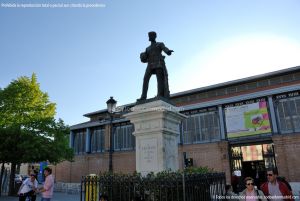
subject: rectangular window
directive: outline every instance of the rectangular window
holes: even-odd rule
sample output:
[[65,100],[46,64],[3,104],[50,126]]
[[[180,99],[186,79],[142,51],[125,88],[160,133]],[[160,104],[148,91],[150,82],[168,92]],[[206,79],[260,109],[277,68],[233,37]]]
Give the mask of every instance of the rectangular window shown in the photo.
[[85,153],[85,146],[86,138],[86,134],[85,130],[77,130],[79,131],[74,131],[74,142],[73,147],[75,155],[76,154],[81,154]]
[[183,143],[185,144],[189,144],[207,142],[213,141],[220,140],[220,129],[218,112],[217,111],[213,111],[211,112],[207,111],[202,113],[195,114],[191,116],[184,120],[183,121],[182,125],[183,135]]
[[135,137],[132,135],[133,131],[133,125],[129,124],[131,125],[127,125],[115,126],[113,130],[114,145],[114,149],[115,151],[122,150],[133,150],[135,147]]
[[95,153],[96,152],[104,152],[105,135],[105,129],[103,128],[93,128],[95,129],[91,129],[91,152]]
[[276,105],[277,118],[280,132],[283,133],[290,133],[299,132],[300,130],[300,98],[298,95],[297,97],[282,99],[278,100],[277,104]]

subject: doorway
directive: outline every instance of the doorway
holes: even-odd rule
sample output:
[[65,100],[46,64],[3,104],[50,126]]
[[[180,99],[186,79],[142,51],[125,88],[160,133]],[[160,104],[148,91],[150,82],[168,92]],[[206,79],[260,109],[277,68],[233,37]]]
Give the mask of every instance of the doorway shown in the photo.
[[262,183],[266,180],[266,169],[269,168],[276,167],[273,144],[271,143],[265,143],[261,144],[255,144],[237,145],[231,146],[230,152],[231,160],[231,166],[232,178],[234,178],[232,185],[239,191],[243,190],[245,187],[243,182],[245,177],[252,177],[255,181],[256,186],[259,188]]
[[256,187],[260,187],[260,185],[267,179],[266,176],[266,170],[265,165],[263,160],[259,160],[261,161],[247,161],[242,163],[243,169],[243,173],[244,177],[251,177],[254,179]]

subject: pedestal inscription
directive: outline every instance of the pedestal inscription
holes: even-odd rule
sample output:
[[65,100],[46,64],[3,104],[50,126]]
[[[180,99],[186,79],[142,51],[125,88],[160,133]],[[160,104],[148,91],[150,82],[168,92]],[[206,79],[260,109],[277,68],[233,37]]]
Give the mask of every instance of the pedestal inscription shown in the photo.
[[157,152],[157,140],[156,138],[152,138],[150,139],[142,139],[140,142],[140,158],[141,164],[140,162],[141,167],[140,168],[145,171],[151,171],[156,170],[158,169]]

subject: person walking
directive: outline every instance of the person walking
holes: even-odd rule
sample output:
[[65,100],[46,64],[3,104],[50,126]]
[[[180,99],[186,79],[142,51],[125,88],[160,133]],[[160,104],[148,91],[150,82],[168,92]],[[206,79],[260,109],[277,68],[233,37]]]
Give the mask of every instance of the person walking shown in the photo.
[[240,193],[240,201],[267,201],[267,200],[264,195],[263,192],[255,188],[254,179],[250,177],[246,177],[244,181],[245,181],[246,189]]
[[30,176],[30,178],[25,179],[20,187],[18,192],[19,200],[20,201],[25,201],[27,197],[31,197],[30,198],[31,201],[35,201],[36,199],[36,192],[38,185],[38,183],[36,179],[36,175],[33,173],[31,173]]
[[42,196],[41,201],[51,201],[51,199],[53,196],[54,182],[54,178],[52,174],[52,169],[48,167],[47,166],[44,170],[44,174],[46,178],[43,187],[38,191],[41,192],[42,192]]
[[268,181],[262,184],[260,189],[263,191],[266,196],[270,196],[270,201],[276,200],[277,201],[294,201],[292,193],[289,189],[286,184],[282,182],[277,179],[278,173],[277,167],[272,169],[268,169],[267,172],[267,177]]
[[225,192],[226,190],[225,196],[225,200],[232,201],[238,201],[238,195],[233,192],[233,188],[232,185],[228,184],[225,186]]

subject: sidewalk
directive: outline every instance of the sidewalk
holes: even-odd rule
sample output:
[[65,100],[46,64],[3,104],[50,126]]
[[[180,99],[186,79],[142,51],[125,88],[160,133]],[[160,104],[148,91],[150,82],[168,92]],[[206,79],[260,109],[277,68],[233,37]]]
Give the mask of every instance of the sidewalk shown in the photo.
[[[68,194],[64,193],[54,192],[54,195],[52,199],[50,200],[53,201],[80,201],[80,194]],[[0,201],[17,201],[19,200],[18,197],[2,196],[0,197]],[[41,199],[40,195],[38,195],[36,201],[40,201]]]

